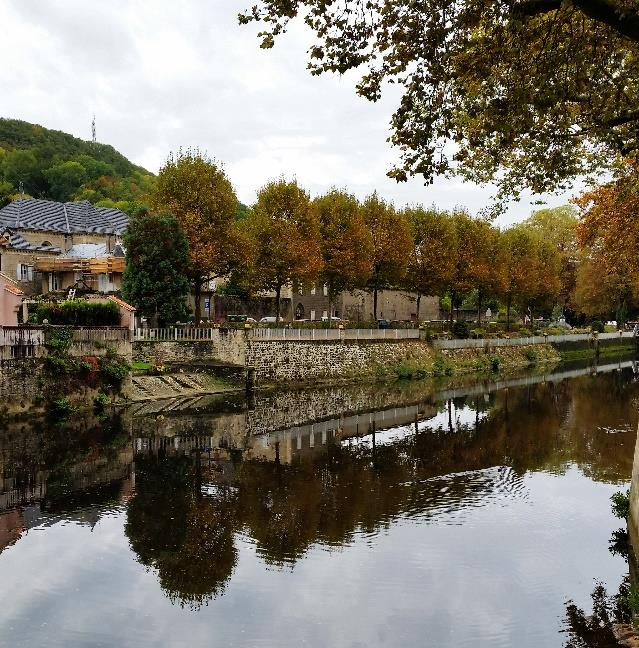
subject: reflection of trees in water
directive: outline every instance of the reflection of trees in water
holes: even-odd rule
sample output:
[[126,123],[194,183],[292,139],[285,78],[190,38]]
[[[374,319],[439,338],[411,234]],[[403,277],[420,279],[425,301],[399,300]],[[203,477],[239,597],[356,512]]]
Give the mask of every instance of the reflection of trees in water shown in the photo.
[[[137,494],[129,504],[126,531],[132,546],[142,563],[157,570],[162,587],[172,599],[195,607],[222,592],[238,560],[233,535],[240,531],[252,537],[263,560],[274,565],[294,564],[313,545],[340,546],[353,541],[358,533],[372,534],[401,516],[434,519],[489,502],[494,495],[513,497],[526,496],[522,476],[528,471],[541,470],[562,471],[570,461],[587,467],[589,473],[613,480],[628,479],[629,469],[622,458],[627,449],[610,444],[597,425],[619,415],[627,416],[633,391],[623,389],[615,399],[604,399],[607,388],[617,389],[613,375],[501,391],[488,399],[481,396],[455,400],[457,408],[469,407],[487,414],[468,423],[434,429],[417,425],[391,443],[330,444],[296,457],[291,464],[263,461],[239,461],[234,471],[233,488],[219,485],[211,496],[202,495],[198,468],[193,457],[161,457],[136,459]],[[587,424],[595,394],[598,399],[596,424]],[[579,610],[570,608],[570,613],[577,622]]]
[[570,601],[566,605],[566,615],[564,623],[565,631],[569,637],[564,648],[618,648],[619,644],[613,635],[613,624],[623,620],[627,620],[627,614],[620,605],[619,597],[624,595],[627,585],[623,583],[620,589],[620,595],[609,597],[604,586],[600,582],[591,593],[592,605],[592,611],[587,613]]
[[233,537],[235,519],[236,497],[232,489],[221,487],[214,496],[202,495],[199,464],[188,457],[151,457],[136,459],[136,496],[128,503],[126,533],[141,563],[157,570],[161,586],[171,600],[196,608],[222,592],[236,564],[237,554]]

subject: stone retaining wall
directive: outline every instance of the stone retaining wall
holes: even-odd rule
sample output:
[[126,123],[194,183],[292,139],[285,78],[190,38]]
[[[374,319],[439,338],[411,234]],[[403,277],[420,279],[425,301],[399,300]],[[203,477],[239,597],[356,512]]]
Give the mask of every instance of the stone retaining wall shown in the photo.
[[307,382],[318,379],[342,379],[371,376],[375,376],[381,367],[409,361],[424,364],[430,364],[433,358],[432,351],[426,343],[418,341],[386,342],[353,342],[349,341],[337,342],[278,342],[247,340],[245,363],[247,367],[255,368],[255,383],[296,382]]
[[188,363],[217,362],[226,364],[245,365],[245,332],[241,330],[216,329],[214,339],[190,341],[185,340],[169,341],[156,341],[148,340],[132,342],[132,354],[133,362],[153,362],[156,357],[162,358],[164,362],[184,364]]

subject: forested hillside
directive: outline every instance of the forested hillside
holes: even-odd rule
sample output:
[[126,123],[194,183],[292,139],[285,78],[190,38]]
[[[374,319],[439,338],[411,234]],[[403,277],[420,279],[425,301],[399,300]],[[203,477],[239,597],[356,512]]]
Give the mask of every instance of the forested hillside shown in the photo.
[[155,177],[143,168],[135,165],[111,146],[82,140],[60,131],[51,130],[38,125],[18,120],[0,118],[0,207],[19,194],[20,182],[26,195],[60,201],[87,200],[98,205],[115,206],[130,212],[137,203],[144,203],[155,182]]

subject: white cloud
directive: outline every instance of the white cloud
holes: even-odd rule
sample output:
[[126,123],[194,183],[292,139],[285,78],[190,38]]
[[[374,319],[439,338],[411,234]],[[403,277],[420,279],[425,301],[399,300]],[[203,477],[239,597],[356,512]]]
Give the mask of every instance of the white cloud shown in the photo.
[[[355,75],[312,77],[306,69],[306,51],[311,39],[303,25],[295,25],[271,51],[260,50],[254,27],[239,27],[236,14],[251,4],[246,0],[194,0],[186,4],[161,0],[112,0],[107,3],[88,3],[81,0],[8,0],[0,6],[0,22],[4,27],[0,48],[0,115],[32,121],[88,139],[92,114],[96,113],[98,140],[112,144],[135,162],[156,172],[169,152],[183,146],[198,146],[224,162],[241,200],[251,203],[258,188],[275,175],[295,176],[314,194],[334,186],[347,187],[361,198],[375,189],[397,204],[423,202],[449,208],[461,204],[476,212],[489,202],[492,190],[441,178],[426,188],[418,178],[399,185],[384,175],[398,157],[387,142],[389,119],[399,95],[395,88],[374,105],[355,95]],[[503,222],[524,218],[532,210],[527,200],[513,206]],[[565,197],[551,199],[551,204],[563,204]]]

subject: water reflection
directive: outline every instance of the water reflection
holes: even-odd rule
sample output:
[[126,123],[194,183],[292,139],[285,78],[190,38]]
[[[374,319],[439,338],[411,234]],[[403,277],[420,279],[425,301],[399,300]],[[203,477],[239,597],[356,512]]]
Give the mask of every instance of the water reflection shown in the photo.
[[[121,592],[160,592],[172,611],[145,606],[137,596],[121,599],[136,615],[135,645],[157,645],[158,637],[144,639],[150,627],[164,627],[166,643],[178,646],[185,629],[197,623],[206,638],[214,630],[221,643],[249,645],[351,645],[290,614],[303,596],[309,610],[322,610],[350,637],[362,635],[363,645],[398,644],[367,632],[370,627],[406,645],[421,645],[425,626],[436,646],[541,645],[608,647],[615,602],[596,588],[589,611],[590,577],[614,576],[608,584],[614,592],[621,579],[625,547],[623,528],[606,541],[614,527],[607,501],[611,492],[628,481],[632,468],[639,390],[631,365],[616,372],[563,379],[546,376],[523,376],[506,383],[494,381],[371,385],[261,394],[249,403],[237,398],[188,399],[137,405],[102,423],[89,418],[50,428],[31,420],[5,427],[0,433],[0,575],[17,577],[33,555],[27,535],[70,523],[106,534],[100,521],[113,520],[107,542],[120,535],[128,547],[108,558],[114,586]],[[280,612],[290,634],[278,632],[264,638],[265,600],[281,600]],[[42,638],[26,613],[20,619],[3,617],[35,644]],[[91,641],[58,627],[59,645],[86,645]],[[101,628],[101,643],[124,644],[119,627]],[[322,578],[326,554],[336,561],[338,581]],[[342,593],[358,588],[361,604],[356,611]],[[598,527],[604,536],[594,551],[587,541]],[[93,594],[107,615],[114,602]],[[588,550],[588,567],[574,563],[582,550]],[[147,571],[143,587],[130,562]],[[374,555],[374,570],[367,572],[368,555]],[[275,574],[290,574],[287,587]],[[341,603],[339,609],[328,604],[335,596]]]

